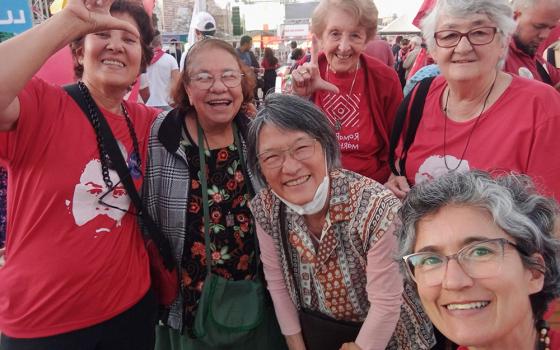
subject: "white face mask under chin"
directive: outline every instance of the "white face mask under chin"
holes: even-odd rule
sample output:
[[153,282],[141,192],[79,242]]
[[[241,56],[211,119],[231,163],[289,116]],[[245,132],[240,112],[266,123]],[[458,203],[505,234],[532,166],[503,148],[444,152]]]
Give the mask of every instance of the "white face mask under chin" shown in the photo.
[[272,191],[277,197],[291,209],[299,215],[312,215],[320,212],[323,208],[328,198],[329,190],[329,182],[328,169],[326,169],[326,174],[321,183],[318,187],[312,200],[302,206],[294,204],[286,200],[277,194],[276,192]]

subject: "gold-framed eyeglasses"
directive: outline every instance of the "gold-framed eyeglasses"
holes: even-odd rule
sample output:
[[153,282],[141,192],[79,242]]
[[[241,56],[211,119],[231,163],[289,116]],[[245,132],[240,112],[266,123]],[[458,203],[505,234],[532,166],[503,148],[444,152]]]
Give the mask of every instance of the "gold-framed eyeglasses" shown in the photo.
[[433,33],[437,46],[443,48],[451,48],[457,46],[463,37],[466,37],[470,44],[474,46],[486,45],[492,42],[498,30],[497,28],[488,26],[489,27],[480,27],[472,29],[467,32],[461,32],[454,30],[444,30]]
[[221,81],[225,86],[229,88],[233,88],[239,86],[245,74],[238,71],[226,71],[219,76],[215,76],[211,74],[206,72],[202,72],[189,76],[189,83],[199,89],[203,90],[207,90],[211,88],[214,84],[217,79]]
[[300,161],[307,159],[313,156],[315,151],[315,145],[317,140],[313,138],[307,138],[303,139],[300,139],[287,149],[266,151],[259,154],[257,156],[260,166],[265,169],[272,169],[281,167],[284,163],[287,153],[293,158]]
[[474,242],[463,247],[457,253],[447,256],[433,252],[420,252],[404,256],[403,258],[407,271],[414,281],[419,285],[430,287],[436,286],[442,283],[447,270],[449,260],[455,259],[466,274],[472,278],[489,278],[497,276],[500,272],[503,265],[505,247],[508,246],[514,247],[520,254],[527,255],[514,243],[504,238],[499,238]]

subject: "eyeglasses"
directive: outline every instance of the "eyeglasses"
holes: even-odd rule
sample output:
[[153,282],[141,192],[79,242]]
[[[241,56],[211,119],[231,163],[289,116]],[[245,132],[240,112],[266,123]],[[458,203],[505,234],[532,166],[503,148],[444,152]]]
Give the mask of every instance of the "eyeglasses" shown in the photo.
[[262,168],[270,169],[279,168],[284,164],[286,153],[290,153],[291,157],[299,161],[307,159],[313,156],[315,149],[316,139],[303,139],[298,141],[289,148],[282,150],[267,151],[257,155],[257,157]]
[[403,257],[408,273],[418,285],[433,287],[441,284],[446,273],[449,260],[455,259],[466,274],[472,278],[488,278],[496,276],[500,273],[503,263],[505,247],[507,245],[514,247],[521,254],[525,255],[517,245],[504,238],[498,238],[481,241],[470,244],[464,247],[454,254],[446,256],[433,252],[423,252],[411,254]]
[[203,72],[195,74],[189,77],[190,83],[197,88],[203,90],[207,90],[211,88],[214,84],[217,78],[221,81],[224,85],[229,88],[233,88],[239,86],[245,74],[235,71],[225,71],[220,77],[216,77],[208,73]]
[[451,48],[457,46],[463,37],[466,37],[470,44],[474,46],[481,45],[485,45],[491,43],[493,40],[497,31],[497,27],[479,27],[471,30],[465,33],[453,30],[447,30],[439,31],[434,33],[434,37],[437,45],[442,48]]

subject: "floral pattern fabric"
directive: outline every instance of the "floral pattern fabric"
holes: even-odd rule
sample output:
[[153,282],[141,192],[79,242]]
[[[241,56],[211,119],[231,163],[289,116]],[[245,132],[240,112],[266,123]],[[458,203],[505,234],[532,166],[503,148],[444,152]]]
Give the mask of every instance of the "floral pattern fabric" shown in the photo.
[[[236,146],[233,144],[224,148],[206,151],[209,210],[210,220],[209,224],[210,242],[210,249],[212,260],[212,272],[226,279],[235,280],[251,279],[256,272],[254,222],[248,204],[250,197]],[[194,322],[198,302],[207,275],[203,212],[199,154],[198,147],[192,143],[186,147],[186,154],[189,167],[189,171],[192,175],[188,200],[186,236],[182,262],[182,290],[185,300],[185,327],[190,330]]]

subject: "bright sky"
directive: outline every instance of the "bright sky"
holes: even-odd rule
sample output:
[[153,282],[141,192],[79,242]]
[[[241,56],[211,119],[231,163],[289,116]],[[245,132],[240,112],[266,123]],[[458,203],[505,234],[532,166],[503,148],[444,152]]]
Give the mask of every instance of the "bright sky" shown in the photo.
[[[278,24],[283,23],[284,7],[278,3],[270,2],[265,3],[257,3],[249,5],[245,5],[242,3],[238,3],[241,12],[245,17],[246,30],[258,30],[263,28],[263,24],[268,24],[270,29],[277,28]],[[399,15],[406,14],[411,18],[415,15],[423,0],[374,0],[379,12],[380,17],[386,17],[395,14]]]

